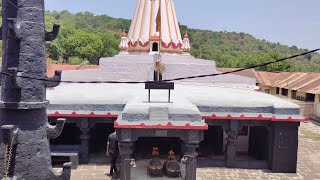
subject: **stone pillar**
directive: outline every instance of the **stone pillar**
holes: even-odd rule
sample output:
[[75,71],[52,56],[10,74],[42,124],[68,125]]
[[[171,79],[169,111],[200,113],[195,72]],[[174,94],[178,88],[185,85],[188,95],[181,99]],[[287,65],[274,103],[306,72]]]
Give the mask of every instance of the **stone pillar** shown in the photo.
[[315,99],[314,101],[317,105],[320,101],[320,94],[315,94]]
[[120,179],[123,180],[130,180],[131,178],[131,160],[131,156],[133,152],[133,143],[121,143],[121,147],[122,147],[120,152],[121,154],[121,164]]
[[[60,120],[56,126],[51,126],[48,122],[46,107],[49,103],[46,99],[46,88],[54,87],[58,86],[61,79],[61,72],[56,72],[54,77],[47,77],[46,72],[46,41],[51,41],[55,39],[59,32],[59,25],[53,25],[53,31],[50,32],[45,29],[44,4],[44,0],[13,0],[9,1],[2,1],[2,26],[0,29],[0,40],[3,40],[2,71],[11,75],[1,75],[0,117],[0,155],[3,157],[4,150],[8,149],[8,161],[0,158],[0,178],[7,179],[31,179],[52,180],[50,179],[65,180],[70,179],[71,171],[71,163],[64,164],[63,172],[54,172],[52,168],[49,139],[53,139],[57,137],[61,134],[65,120]],[[22,78],[18,76],[31,77],[38,79]],[[46,81],[38,80],[45,79]]]
[[314,105],[314,112],[313,117],[310,118],[316,118],[317,120],[319,116],[320,118],[320,94],[315,94]]
[[288,97],[287,95],[288,99],[292,99],[292,90],[288,89]]
[[228,136],[227,141],[226,149],[225,158],[226,167],[232,168],[235,167],[236,153],[236,146],[237,132],[235,131],[227,131]]
[[225,155],[225,159],[226,167],[232,168],[235,167],[236,153],[236,143],[238,132],[238,121],[230,121],[230,128],[225,132],[228,134],[226,148]]
[[88,118],[83,118],[85,119],[81,119],[80,124],[80,129],[81,133],[80,138],[81,142],[80,149],[80,162],[84,164],[88,164],[89,162],[89,147],[90,131],[89,122]]
[[196,148],[199,146],[196,144],[186,144],[186,150],[184,158],[186,158],[186,180],[196,180],[196,176],[197,160],[198,153],[196,152]]
[[297,163],[298,141],[298,131],[299,123],[279,122],[274,122],[271,127],[269,131],[269,145],[270,143],[269,152],[268,165],[270,170],[275,173],[296,173]]

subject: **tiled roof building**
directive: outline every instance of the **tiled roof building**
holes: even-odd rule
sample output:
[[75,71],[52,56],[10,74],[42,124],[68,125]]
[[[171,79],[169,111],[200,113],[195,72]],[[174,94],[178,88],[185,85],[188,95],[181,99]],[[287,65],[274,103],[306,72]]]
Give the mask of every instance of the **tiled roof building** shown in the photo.
[[[271,94],[281,97],[289,99],[296,103],[300,105],[301,109],[301,113],[306,117],[318,119],[320,116],[320,73],[296,72],[272,72],[256,71],[253,69],[249,69],[251,70],[247,70],[235,73],[235,74],[247,77],[255,78],[257,81],[257,85],[262,88],[262,91]],[[218,68],[219,71],[226,72],[230,71],[237,70],[237,68]]]

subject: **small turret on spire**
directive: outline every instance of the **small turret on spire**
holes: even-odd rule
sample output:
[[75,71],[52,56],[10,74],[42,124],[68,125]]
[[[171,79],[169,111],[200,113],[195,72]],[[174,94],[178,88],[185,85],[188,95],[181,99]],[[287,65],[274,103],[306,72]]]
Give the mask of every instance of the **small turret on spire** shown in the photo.
[[123,54],[128,54],[128,50],[129,46],[128,43],[129,43],[126,32],[125,31],[124,29],[123,31],[121,41],[119,46],[120,50],[120,53]]
[[190,55],[190,51],[191,49],[189,37],[187,33],[187,31],[184,36],[184,38],[182,42],[182,46],[183,54],[188,55]]

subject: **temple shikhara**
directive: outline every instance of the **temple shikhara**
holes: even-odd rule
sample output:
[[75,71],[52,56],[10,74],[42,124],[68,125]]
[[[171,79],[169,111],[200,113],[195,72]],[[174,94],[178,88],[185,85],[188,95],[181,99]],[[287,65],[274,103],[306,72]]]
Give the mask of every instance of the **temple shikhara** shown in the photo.
[[183,50],[187,51],[191,48],[185,43],[183,44],[174,6],[173,0],[161,1],[149,1],[139,0],[137,6],[130,29],[127,36],[128,44],[122,45],[121,44],[121,48],[126,47],[128,52],[133,53],[148,53],[157,52],[161,49],[162,54],[163,53],[180,54]]
[[[109,134],[116,130],[118,140],[122,147],[121,152],[121,179],[147,179],[152,175],[146,167],[156,154],[164,168],[169,167],[179,168],[179,174],[173,174],[188,180],[195,180],[197,164],[203,166],[202,159],[209,161],[211,166],[234,168],[241,168],[268,169],[275,173],[296,173],[297,164],[298,129],[301,122],[307,121],[300,114],[299,106],[278,98],[255,90],[256,86],[256,79],[229,74],[186,79],[184,77],[196,76],[206,74],[218,74],[215,61],[198,59],[190,55],[192,40],[186,31],[181,33],[173,0],[138,0],[130,28],[122,33],[122,37],[119,43],[120,52],[116,57],[100,58],[99,69],[63,71],[61,81],[102,81],[110,83],[90,83],[80,84],[62,83],[58,86],[48,88],[46,94],[50,104],[46,107],[50,124],[61,123],[61,118],[66,118],[66,123],[61,135],[57,138],[50,140],[51,156],[71,155],[72,168],[77,168],[78,158],[80,163],[94,162],[98,159],[105,159],[105,143]],[[164,169],[164,179],[171,175],[168,169]],[[173,161],[177,162],[177,166],[173,166]]]

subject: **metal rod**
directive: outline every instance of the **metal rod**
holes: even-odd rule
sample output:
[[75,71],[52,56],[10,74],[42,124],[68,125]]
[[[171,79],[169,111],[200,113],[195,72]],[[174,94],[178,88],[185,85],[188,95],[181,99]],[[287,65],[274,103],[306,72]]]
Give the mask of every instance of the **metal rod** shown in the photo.
[[161,38],[162,34],[161,32],[162,28],[162,19],[161,4],[161,0],[159,0],[159,5],[160,3],[159,7],[160,11],[159,9],[160,17],[160,24],[159,39],[159,45],[158,50],[159,56],[158,54],[158,59],[160,59],[161,50],[159,49],[161,49],[161,45],[162,37]]

